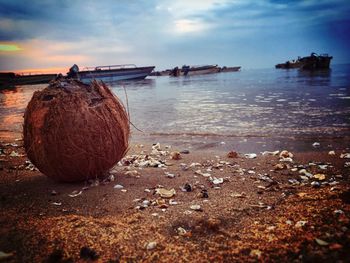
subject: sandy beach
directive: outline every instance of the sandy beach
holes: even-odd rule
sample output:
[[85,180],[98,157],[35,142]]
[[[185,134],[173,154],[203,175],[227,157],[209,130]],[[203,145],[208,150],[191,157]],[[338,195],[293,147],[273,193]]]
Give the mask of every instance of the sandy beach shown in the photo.
[[350,239],[349,226],[350,201],[348,148],[338,149],[334,152],[315,150],[283,153],[284,157],[280,157],[282,149],[274,149],[280,152],[256,152],[257,156],[245,155],[250,152],[238,152],[238,156],[215,147],[200,150],[179,148],[163,143],[154,145],[132,140],[130,150],[119,166],[114,167],[104,179],[72,184],[55,182],[36,170],[27,160],[21,140],[1,143],[0,170],[1,234],[0,242],[1,260],[8,262],[224,262],[282,262],[347,262],[350,256],[348,244]]

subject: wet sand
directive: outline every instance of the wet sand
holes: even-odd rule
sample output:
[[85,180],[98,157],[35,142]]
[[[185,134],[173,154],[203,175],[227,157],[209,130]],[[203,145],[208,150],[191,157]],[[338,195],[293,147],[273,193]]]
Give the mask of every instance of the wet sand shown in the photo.
[[[83,262],[96,260],[96,262],[228,262],[282,261],[311,262],[323,261],[346,262],[350,257],[349,242],[350,244],[349,220],[350,212],[349,167],[345,167],[350,160],[339,156],[349,151],[347,144],[337,147],[333,156],[329,154],[330,149],[313,149],[293,152],[292,162],[281,162],[279,155],[263,155],[256,151],[257,157],[253,159],[246,158],[240,150],[236,158],[227,158],[227,149],[215,144],[204,148],[196,147],[188,148],[179,142],[169,147],[162,143],[158,149],[152,151],[152,145],[134,141],[128,155],[136,155],[123,165],[114,168],[104,180],[67,184],[53,181],[28,165],[21,141],[12,141],[12,145],[2,142],[0,160],[0,220],[1,224],[0,251],[9,253],[8,262]],[[159,167],[133,167],[136,157],[147,155],[164,164]],[[172,198],[160,197],[156,189],[175,189],[176,193]],[[171,152],[189,150],[188,154],[182,153],[180,161],[171,159]],[[300,172],[303,168],[309,173],[310,178]],[[336,140],[339,146],[342,141]],[[117,189],[115,185],[123,186]]]

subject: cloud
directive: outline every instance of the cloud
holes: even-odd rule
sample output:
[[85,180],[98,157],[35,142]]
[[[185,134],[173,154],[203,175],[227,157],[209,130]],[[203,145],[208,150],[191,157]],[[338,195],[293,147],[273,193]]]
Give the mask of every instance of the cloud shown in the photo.
[[133,63],[142,64],[155,64],[160,67],[170,67],[177,63],[190,63],[194,61],[213,63],[219,63],[218,58],[227,65],[230,60],[253,65],[251,57],[260,57],[277,56],[287,50],[301,53],[305,50],[328,49],[331,54],[333,47],[340,48],[345,55],[345,44],[339,44],[349,38],[342,35],[350,25],[348,15],[350,8],[347,0],[311,0],[307,1],[295,0],[263,0],[259,1],[249,0],[132,0],[106,0],[102,1],[86,0],[60,0],[56,1],[32,0],[29,4],[22,0],[0,0],[0,42],[18,44],[24,50],[5,56],[0,54],[1,67],[18,64],[22,67],[32,64],[47,66],[68,66],[73,63],[88,65]]

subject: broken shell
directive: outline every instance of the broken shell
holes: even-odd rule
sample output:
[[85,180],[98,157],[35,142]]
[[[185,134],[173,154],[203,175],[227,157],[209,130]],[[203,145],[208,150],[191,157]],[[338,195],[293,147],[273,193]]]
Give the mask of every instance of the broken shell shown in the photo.
[[264,155],[274,155],[274,156],[278,155],[279,151],[280,150],[277,150],[272,152],[268,151],[265,151],[260,154]]
[[274,170],[282,170],[287,168],[287,165],[284,163],[279,163],[274,166]]
[[162,188],[158,188],[156,189],[155,190],[157,195],[158,193],[161,197],[165,198],[169,198],[173,197],[176,193],[175,189],[173,188],[169,190]]
[[213,178],[215,179],[211,182],[215,185],[222,184],[224,182],[223,178]]
[[198,211],[203,211],[200,205],[191,205],[190,208],[191,210]]
[[296,228],[300,228],[306,225],[308,221],[298,221],[295,225]]
[[281,152],[279,156],[281,158],[293,158],[294,156],[292,153],[286,150],[285,150],[281,151]]
[[316,174],[313,176],[316,180],[317,178],[320,182],[321,181],[325,180],[326,176],[323,174]]
[[350,159],[350,153],[343,153],[345,154],[341,154],[340,157],[340,158],[345,159]]
[[79,192],[75,190],[76,191],[74,191],[70,194],[68,195],[73,198],[74,197],[78,196],[82,194],[82,191],[79,191]]
[[187,234],[187,232],[184,228],[180,227],[177,228],[177,233],[181,236],[183,236]]
[[253,159],[257,157],[257,154],[253,153],[247,153],[249,154],[244,154],[245,157],[249,159]]
[[146,245],[146,249],[149,250],[155,249],[157,245],[157,242],[153,241],[151,242],[150,242]]
[[315,142],[311,145],[314,147],[316,147],[314,148],[320,147],[320,143],[319,142]]

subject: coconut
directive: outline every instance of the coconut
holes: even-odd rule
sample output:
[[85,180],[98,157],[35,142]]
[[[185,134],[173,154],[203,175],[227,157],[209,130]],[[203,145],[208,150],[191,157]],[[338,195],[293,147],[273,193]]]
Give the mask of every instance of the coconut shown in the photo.
[[123,105],[104,83],[95,81],[88,85],[75,80],[57,80],[44,89],[35,92],[26,109],[24,116],[24,125],[23,129],[24,145],[28,158],[43,174],[58,181],[68,182],[81,181],[105,176],[107,171],[123,158],[127,151],[130,131],[129,118]]

